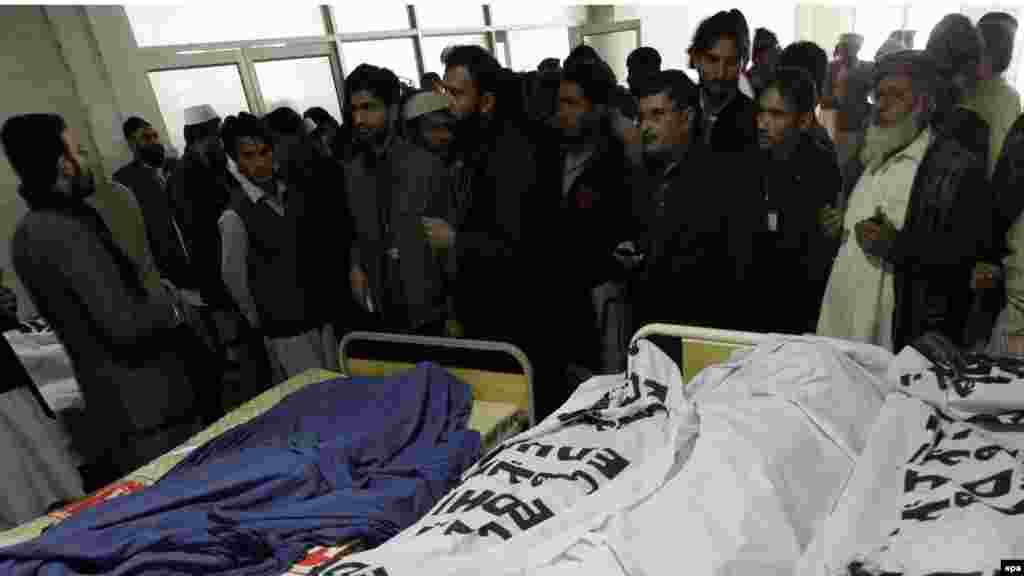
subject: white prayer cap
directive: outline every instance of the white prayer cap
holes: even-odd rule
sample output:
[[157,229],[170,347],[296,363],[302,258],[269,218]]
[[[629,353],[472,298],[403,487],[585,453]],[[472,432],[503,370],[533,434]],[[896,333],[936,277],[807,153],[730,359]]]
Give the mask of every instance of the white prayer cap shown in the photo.
[[404,116],[406,120],[411,120],[427,114],[448,109],[449,100],[446,96],[435,92],[423,92],[417,94],[410,98],[405,107],[404,112]]
[[203,104],[186,108],[184,112],[184,121],[186,126],[202,124],[220,118],[212,106],[208,104]]

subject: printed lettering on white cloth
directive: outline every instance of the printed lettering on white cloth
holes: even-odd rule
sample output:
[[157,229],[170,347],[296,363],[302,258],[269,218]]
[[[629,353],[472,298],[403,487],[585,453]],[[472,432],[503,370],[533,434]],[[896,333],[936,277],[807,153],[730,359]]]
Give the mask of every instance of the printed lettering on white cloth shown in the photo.
[[398,569],[390,560],[394,556],[419,555],[422,561],[469,554],[495,546],[531,531],[589,498],[602,498],[602,490],[658,447],[673,439],[674,419],[686,406],[679,369],[661,352],[645,341],[631,349],[630,370],[624,375],[596,377],[581,386],[561,410],[532,429],[498,446],[465,473],[460,484],[442,498],[420,521],[374,551],[349,557],[323,568],[318,574],[365,576],[395,574]]

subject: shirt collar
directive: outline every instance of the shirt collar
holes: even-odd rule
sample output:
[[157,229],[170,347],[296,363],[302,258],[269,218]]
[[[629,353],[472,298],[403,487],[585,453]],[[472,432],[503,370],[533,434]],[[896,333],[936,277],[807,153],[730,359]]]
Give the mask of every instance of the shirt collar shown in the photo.
[[[262,200],[267,197],[265,190],[252,182],[239,171],[236,163],[229,157],[227,160],[227,166],[228,170],[240,185],[247,196],[254,204],[258,204]],[[279,180],[275,180],[279,194],[284,191],[284,184]],[[277,198],[269,198],[275,203],[277,203]]]
[[932,133],[930,128],[925,128],[913,142],[902,151],[896,154],[893,160],[908,159],[920,164],[923,160],[926,153],[932,141]]

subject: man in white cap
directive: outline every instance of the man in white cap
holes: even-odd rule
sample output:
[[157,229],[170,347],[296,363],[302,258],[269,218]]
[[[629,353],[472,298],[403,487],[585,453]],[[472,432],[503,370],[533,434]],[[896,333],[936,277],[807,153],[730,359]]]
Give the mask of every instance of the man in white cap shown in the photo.
[[448,97],[433,91],[422,91],[415,94],[407,100],[403,109],[403,118],[405,122],[405,135],[408,141],[425,149],[443,159],[447,160],[453,135],[452,130],[454,118],[448,110]]
[[842,245],[832,269],[818,322],[818,335],[871,343],[897,352],[929,331],[937,331],[960,345],[970,304],[969,276],[991,226],[991,214],[976,196],[985,186],[984,166],[955,139],[929,127],[938,78],[937,63],[923,51],[906,51],[888,56],[878,63],[874,87],[878,106],[863,142],[851,162],[844,185],[852,184],[841,232]]
[[834,58],[830,65],[822,92],[822,109],[838,111],[835,134],[836,147],[840,166],[843,166],[853,153],[863,136],[866,120],[870,112],[870,106],[868,100],[872,78],[872,64],[858,60],[858,55],[863,44],[863,36],[851,33],[841,35],[834,52]]

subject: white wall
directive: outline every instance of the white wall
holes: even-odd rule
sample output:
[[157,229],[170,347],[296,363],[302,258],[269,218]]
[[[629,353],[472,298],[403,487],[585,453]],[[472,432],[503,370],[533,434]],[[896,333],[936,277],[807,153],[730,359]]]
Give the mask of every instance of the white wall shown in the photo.
[[[3,106],[0,110],[0,124],[18,113],[41,112],[61,114],[72,128],[81,134],[83,143],[91,148],[90,141],[91,135],[86,118],[86,113],[77,94],[74,78],[64,60],[54,31],[43,8],[36,6],[0,6],[0,78],[3,78]],[[16,280],[10,261],[9,241],[21,216],[26,212],[26,206],[17,194],[17,179],[5,157],[0,163],[0,267],[4,268],[4,284],[15,289],[19,297],[19,311],[22,316],[32,313],[33,309],[22,286]]]

